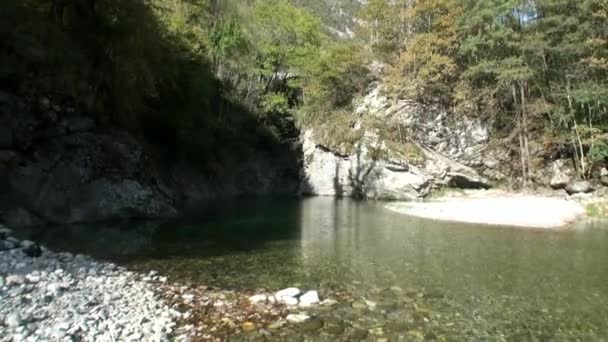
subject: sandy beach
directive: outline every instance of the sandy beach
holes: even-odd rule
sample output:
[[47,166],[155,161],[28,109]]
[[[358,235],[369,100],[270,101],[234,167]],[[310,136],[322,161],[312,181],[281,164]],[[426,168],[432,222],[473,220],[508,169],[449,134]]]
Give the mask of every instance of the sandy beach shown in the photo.
[[392,211],[417,217],[439,220],[482,224],[551,229],[563,227],[571,223],[585,214],[585,210],[583,206],[575,201],[559,198],[528,195],[503,195],[498,196],[448,197],[426,202],[398,202],[387,204],[386,208]]

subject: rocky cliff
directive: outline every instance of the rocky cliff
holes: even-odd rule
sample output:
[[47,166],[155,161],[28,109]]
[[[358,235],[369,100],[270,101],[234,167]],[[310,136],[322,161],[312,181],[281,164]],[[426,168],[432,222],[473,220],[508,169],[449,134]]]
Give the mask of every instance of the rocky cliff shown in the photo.
[[162,157],[157,148],[118,128],[98,125],[92,118],[78,115],[76,109],[49,96],[24,98],[5,92],[0,93],[0,221],[12,226],[24,226],[48,223],[68,223],[147,218],[162,218],[175,216],[184,208],[210,198],[243,194],[296,193],[299,169],[298,152],[285,145],[268,152],[260,151],[232,166],[219,166],[213,175],[184,162],[175,162]]
[[[391,99],[383,94],[381,84],[374,84],[367,95],[356,101],[351,127],[341,128],[355,132],[350,135],[360,137],[347,148],[338,144],[331,146],[320,141],[326,140],[311,129],[304,131],[302,135],[304,161],[302,193],[311,195],[352,196],[364,198],[410,200],[422,198],[428,195],[431,189],[440,187],[487,188],[491,186],[490,181],[477,171],[485,164],[489,164],[488,159],[482,157],[482,152],[487,148],[489,140],[489,127],[482,122],[464,116],[456,118],[439,109],[422,105],[406,99]],[[394,135],[389,138],[387,132],[392,130]]]

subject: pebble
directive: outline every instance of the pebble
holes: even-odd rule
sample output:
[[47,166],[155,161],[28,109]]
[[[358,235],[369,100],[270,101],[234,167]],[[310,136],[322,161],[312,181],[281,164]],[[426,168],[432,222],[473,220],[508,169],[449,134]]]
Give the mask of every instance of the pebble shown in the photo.
[[301,323],[306,321],[310,319],[311,317],[305,314],[289,314],[286,318],[287,321],[291,323]]
[[31,241],[20,241],[10,236],[10,231],[0,228],[0,242],[8,242],[21,247],[9,250],[0,250],[0,331],[0,341],[47,341],[74,340],[75,335],[81,341],[164,341],[174,329],[179,313],[173,310],[157,297],[152,284],[141,281],[141,275],[126,270],[109,263],[99,262],[87,256],[64,253],[55,253]]
[[254,295],[250,297],[249,296],[249,301],[254,304],[262,302],[266,302],[267,298],[267,296],[263,294],[257,294],[259,295]]
[[251,332],[256,330],[257,328],[257,326],[252,322],[244,322],[241,327],[244,332]]
[[16,328],[22,325],[22,321],[20,317],[17,313],[12,313],[14,314],[10,314],[6,317],[5,322],[6,325],[11,328]]

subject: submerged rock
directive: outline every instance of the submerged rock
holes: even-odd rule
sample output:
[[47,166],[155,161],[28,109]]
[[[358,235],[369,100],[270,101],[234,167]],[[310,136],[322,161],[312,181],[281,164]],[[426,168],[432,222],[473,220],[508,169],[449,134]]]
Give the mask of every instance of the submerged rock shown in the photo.
[[287,321],[291,323],[301,323],[306,321],[310,319],[311,317],[305,314],[289,314],[286,318]]
[[252,322],[246,322],[241,325],[241,329],[245,332],[251,332],[256,330],[257,328],[256,324]]

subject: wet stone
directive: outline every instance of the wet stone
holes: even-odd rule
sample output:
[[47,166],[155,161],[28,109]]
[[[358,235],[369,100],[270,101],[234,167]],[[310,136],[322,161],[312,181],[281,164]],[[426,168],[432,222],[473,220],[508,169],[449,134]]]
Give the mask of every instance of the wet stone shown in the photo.
[[305,332],[314,332],[320,330],[324,325],[323,320],[319,318],[313,318],[311,319],[306,321],[300,324],[300,329]]
[[364,340],[369,336],[369,332],[367,330],[363,329],[356,329],[351,333],[350,338],[350,340],[353,341],[360,341]]
[[246,322],[241,325],[241,329],[245,332],[251,332],[256,330],[257,328],[256,324],[252,322]]

